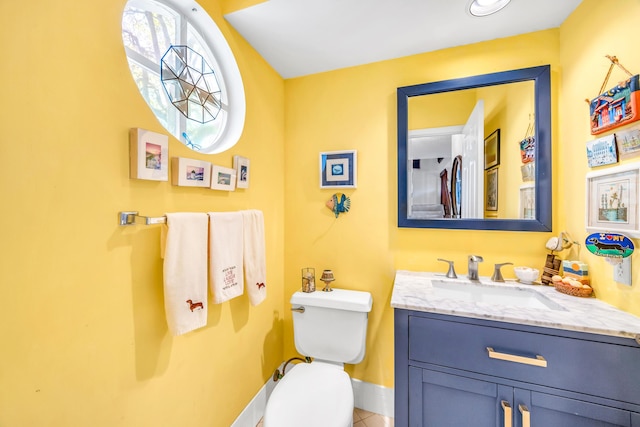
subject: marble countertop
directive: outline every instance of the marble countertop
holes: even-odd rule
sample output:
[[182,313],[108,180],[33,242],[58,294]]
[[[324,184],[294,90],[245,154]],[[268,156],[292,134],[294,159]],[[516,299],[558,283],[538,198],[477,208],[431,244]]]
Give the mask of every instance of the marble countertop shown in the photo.
[[[640,337],[640,318],[616,308],[596,298],[580,298],[557,292],[553,286],[527,285],[509,279],[504,283],[496,283],[485,277],[481,277],[479,285],[493,290],[505,288],[518,289],[527,294],[533,292],[542,295],[541,299],[555,309],[535,307],[513,306],[506,304],[501,304],[490,297],[491,301],[467,301],[454,297],[446,288],[447,282],[454,282],[452,288],[459,287],[470,283],[466,277],[461,276],[457,279],[447,279],[444,274],[398,270],[396,274],[390,306],[397,308],[520,324],[631,338]],[[432,281],[439,281],[434,288]]]

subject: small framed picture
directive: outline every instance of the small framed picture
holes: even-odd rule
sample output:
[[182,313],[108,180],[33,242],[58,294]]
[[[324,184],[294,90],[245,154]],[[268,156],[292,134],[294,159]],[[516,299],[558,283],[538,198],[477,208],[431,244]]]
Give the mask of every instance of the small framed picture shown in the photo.
[[627,165],[619,166],[607,169],[603,171],[591,172],[586,175],[586,228],[590,233],[601,232],[614,232],[623,233],[635,237],[640,237],[640,221],[638,205],[640,186],[640,162]]
[[615,139],[615,135],[611,134],[592,141],[587,142],[586,147],[588,163],[588,167],[595,167],[618,163],[617,151]]
[[486,172],[486,199],[485,210],[490,211],[498,211],[498,168],[496,167],[491,169]]
[[485,170],[489,169],[500,164],[500,129],[497,129],[488,136],[484,141],[484,154]]
[[172,184],[177,186],[196,187],[202,187],[207,188],[210,186],[211,178],[211,163],[199,160],[179,157],[172,157]]
[[356,188],[357,184],[357,154],[356,150],[350,150],[346,151],[340,151],[324,152],[320,153],[320,188]]
[[521,185],[519,191],[520,191],[519,208],[519,219],[535,219],[535,183],[528,182]]
[[636,127],[620,132],[616,132],[615,137],[620,158],[624,160],[635,157],[640,156],[640,127],[636,126]]
[[168,136],[143,129],[137,128],[132,128],[129,135],[130,155],[130,179],[136,179],[162,181],[168,181]]
[[211,180],[211,184],[210,188],[217,190],[234,191],[236,186],[236,170],[231,168],[214,165],[212,167]]
[[233,167],[235,170],[237,179],[236,184],[236,188],[249,188],[249,183],[250,163],[249,159],[238,155],[233,157]]

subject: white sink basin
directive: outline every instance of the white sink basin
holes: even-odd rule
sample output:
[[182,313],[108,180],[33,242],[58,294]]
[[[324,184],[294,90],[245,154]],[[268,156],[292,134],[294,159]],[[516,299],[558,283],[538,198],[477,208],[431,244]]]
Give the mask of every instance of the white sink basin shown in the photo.
[[563,307],[541,294],[531,289],[525,289],[518,287],[495,286],[472,282],[466,282],[442,280],[431,280],[431,284],[439,298],[478,303],[478,302],[509,306],[537,309],[566,311]]

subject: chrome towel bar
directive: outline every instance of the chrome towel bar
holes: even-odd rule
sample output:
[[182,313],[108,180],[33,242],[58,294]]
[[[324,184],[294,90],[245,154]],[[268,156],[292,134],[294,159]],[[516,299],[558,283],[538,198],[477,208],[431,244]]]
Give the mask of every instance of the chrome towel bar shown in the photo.
[[[161,224],[165,224],[167,219],[166,216],[155,217],[151,217],[138,215],[138,211],[124,211],[119,213],[119,226],[126,226],[140,224],[146,225]],[[141,220],[140,222],[136,221],[139,219]]]

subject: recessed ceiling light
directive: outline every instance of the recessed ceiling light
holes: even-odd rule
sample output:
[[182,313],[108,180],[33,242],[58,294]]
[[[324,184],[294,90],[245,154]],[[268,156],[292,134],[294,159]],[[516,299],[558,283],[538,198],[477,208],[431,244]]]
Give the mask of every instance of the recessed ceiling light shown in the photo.
[[495,13],[499,11],[505,7],[511,0],[472,0],[469,5],[468,9],[470,14],[474,16],[481,17],[490,15]]

